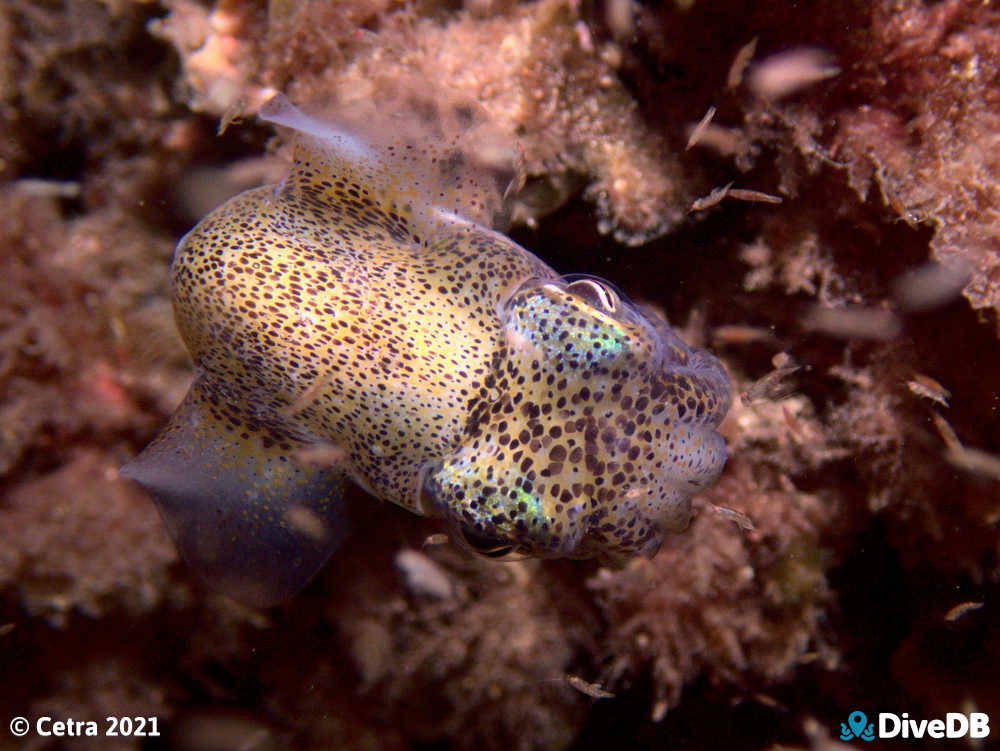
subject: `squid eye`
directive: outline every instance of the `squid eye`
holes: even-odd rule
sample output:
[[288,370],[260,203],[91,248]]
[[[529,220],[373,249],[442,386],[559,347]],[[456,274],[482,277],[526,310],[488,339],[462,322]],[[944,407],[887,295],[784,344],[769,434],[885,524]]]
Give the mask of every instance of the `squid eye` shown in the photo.
[[569,284],[567,290],[594,307],[605,312],[615,314],[620,310],[621,301],[617,293],[607,285],[592,279],[579,279]]
[[481,535],[464,528],[460,528],[459,531],[463,541],[472,551],[480,555],[493,558],[501,558],[512,552],[513,548],[511,544],[501,540],[487,536]]

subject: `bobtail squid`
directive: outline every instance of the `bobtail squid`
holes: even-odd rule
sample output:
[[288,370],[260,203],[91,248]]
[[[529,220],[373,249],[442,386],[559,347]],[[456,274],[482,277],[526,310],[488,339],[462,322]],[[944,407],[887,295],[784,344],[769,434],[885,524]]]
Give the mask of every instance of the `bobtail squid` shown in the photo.
[[[483,554],[600,559],[612,563],[657,552],[665,532],[683,531],[692,516],[691,497],[717,480],[727,456],[718,428],[730,404],[729,378],[713,354],[686,345],[657,313],[630,302],[608,283],[594,277],[561,275],[494,228],[504,215],[507,189],[515,175],[513,153],[498,146],[480,109],[468,104],[433,107],[415,97],[408,117],[357,109],[328,117],[306,115],[279,94],[260,110],[261,119],[290,130],[294,140],[293,166],[281,183],[245,191],[210,213],[180,241],[172,263],[171,291],[176,322],[198,371],[194,384],[162,433],[122,473],[150,490],[184,558],[225,593],[264,606],[288,598],[305,585],[344,538],[352,522],[342,493],[347,482],[421,515],[447,518],[464,544]],[[318,448],[330,461],[306,461]]]

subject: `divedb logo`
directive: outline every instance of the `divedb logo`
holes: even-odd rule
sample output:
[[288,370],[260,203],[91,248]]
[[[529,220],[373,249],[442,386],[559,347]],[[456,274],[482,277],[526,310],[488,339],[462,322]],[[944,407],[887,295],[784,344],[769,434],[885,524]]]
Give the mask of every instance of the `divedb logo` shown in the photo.
[[967,714],[961,713],[947,713],[944,719],[913,719],[905,712],[900,715],[884,712],[878,714],[876,735],[876,723],[869,721],[867,715],[859,710],[851,711],[846,723],[841,723],[840,741],[848,741],[854,739],[870,741],[876,738],[884,739],[959,738],[981,739],[990,736],[989,717],[986,713],[976,712]]

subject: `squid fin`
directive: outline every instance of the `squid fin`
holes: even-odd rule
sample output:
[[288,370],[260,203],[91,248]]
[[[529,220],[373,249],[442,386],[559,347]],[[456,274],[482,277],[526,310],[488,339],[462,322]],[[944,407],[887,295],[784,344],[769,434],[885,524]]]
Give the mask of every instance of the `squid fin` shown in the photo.
[[285,601],[303,588],[346,537],[351,523],[343,493],[344,473],[334,468],[306,466],[295,459],[305,445],[269,428],[241,418],[213,395],[203,382],[196,382],[162,433],[137,458],[121,469],[121,475],[137,482],[152,495],[183,558],[213,586],[243,603],[263,607]]
[[347,204],[372,200],[408,223],[410,236],[435,237],[441,232],[471,223],[490,228],[503,228],[509,219],[510,195],[521,185],[520,155],[512,143],[489,120],[485,111],[476,102],[453,100],[429,86],[416,83],[392,86],[389,81],[379,81],[372,95],[326,108],[322,115],[306,114],[279,93],[261,107],[259,114],[264,121],[292,129],[295,135],[295,161],[286,186],[314,198],[324,193],[324,203]]

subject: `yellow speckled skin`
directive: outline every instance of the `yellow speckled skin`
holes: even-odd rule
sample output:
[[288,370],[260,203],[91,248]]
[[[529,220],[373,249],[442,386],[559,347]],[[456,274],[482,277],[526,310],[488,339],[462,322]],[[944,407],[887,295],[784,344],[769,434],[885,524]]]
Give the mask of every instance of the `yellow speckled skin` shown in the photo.
[[284,184],[245,192],[204,220],[180,243],[173,267],[173,294],[177,323],[195,361],[212,379],[215,391],[230,405],[262,422],[281,426],[305,442],[328,441],[347,451],[349,472],[377,496],[417,511],[420,468],[456,446],[476,402],[488,393],[504,335],[495,309],[508,288],[526,278],[555,275],[535,257],[501,235],[476,224],[456,220],[442,225],[438,237],[426,238],[401,209],[375,203],[369,186],[338,177],[315,163],[317,154],[300,155],[294,171]]
[[[468,544],[481,552],[600,558],[611,561],[656,552],[665,530],[682,530],[690,518],[690,496],[715,480],[725,461],[725,446],[715,429],[729,406],[729,383],[716,358],[686,346],[659,317],[630,304],[599,280],[561,278],[530,253],[488,227],[510,178],[491,152],[449,135],[448,118],[468,134],[481,124],[475,109],[458,107],[443,115],[424,107],[419,131],[382,121],[368,134],[362,121],[336,126],[304,115],[279,96],[265,107],[262,117],[296,131],[295,164],[283,183],[244,192],[210,214],[181,241],[172,266],[172,291],[177,324],[200,373],[194,387],[162,436],[122,472],[151,489],[186,558],[236,596],[265,605],[298,590],[338,544],[350,526],[340,489],[347,476],[375,495],[419,513],[447,517]],[[332,448],[338,460],[319,467],[302,464],[301,452],[317,445]]]

